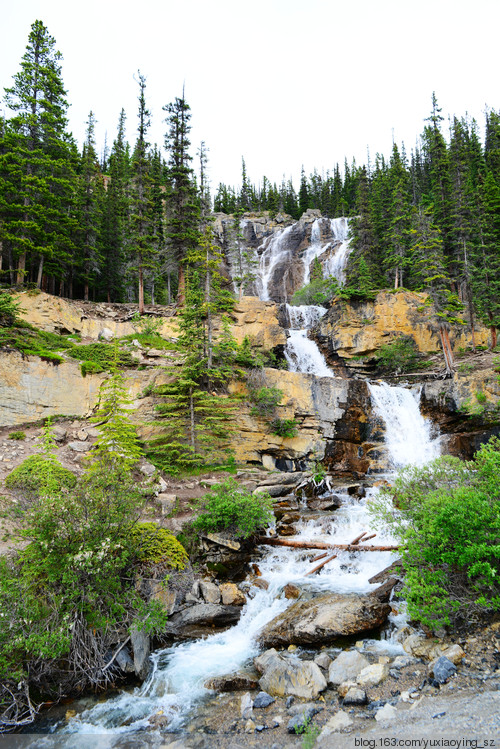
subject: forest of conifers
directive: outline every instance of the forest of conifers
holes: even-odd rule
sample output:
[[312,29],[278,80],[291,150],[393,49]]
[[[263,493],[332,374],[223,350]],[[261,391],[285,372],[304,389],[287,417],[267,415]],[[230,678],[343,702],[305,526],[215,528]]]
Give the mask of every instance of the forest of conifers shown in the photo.
[[66,93],[56,43],[40,20],[33,23],[26,50],[11,87],[5,90],[5,103],[12,116],[0,120],[0,270],[3,284],[34,285],[61,296],[113,301],[138,301],[141,311],[145,301],[170,303],[187,270],[199,264],[212,210],[241,216],[246,211],[284,212],[297,219],[309,208],[319,209],[324,216],[351,216],[352,251],[343,296],[371,297],[378,289],[391,287],[430,291],[444,323],[460,314],[471,319],[474,313],[492,329],[492,339],[500,322],[500,116],[494,109],[486,113],[485,138],[480,138],[478,123],[467,117],[454,117],[446,129],[435,95],[418,147],[409,155],[395,144],[389,159],[377,154],[373,164],[360,166],[347,162],[324,173],[302,174],[297,193],[291,180],[273,185],[265,176],[256,187],[248,178],[244,161],[239,189],[220,184],[212,202],[206,178],[207,149],[202,141],[195,161],[190,151],[190,108],[183,95],[164,107],[166,126],[164,152],[148,142],[150,115],[146,105],[146,77],[138,73],[137,139],[132,147],[125,141],[125,111],[120,112],[113,146],[99,157],[94,134],[95,116],[89,112],[85,141],[81,152],[68,129]]

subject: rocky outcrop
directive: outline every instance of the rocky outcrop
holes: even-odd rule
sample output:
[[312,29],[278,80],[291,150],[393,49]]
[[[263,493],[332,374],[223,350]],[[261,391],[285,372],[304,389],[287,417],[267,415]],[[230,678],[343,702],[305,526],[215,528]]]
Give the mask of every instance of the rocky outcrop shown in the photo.
[[[355,357],[369,357],[398,335],[405,335],[413,340],[419,352],[426,354],[441,351],[436,312],[427,294],[400,290],[393,292],[380,292],[374,301],[364,301],[336,302],[320,321],[317,328],[319,341],[332,354],[347,359]],[[472,341],[469,325],[453,325],[450,334],[450,340],[454,351],[468,347]],[[489,331],[478,324],[475,333],[476,345],[487,345]]]
[[248,337],[252,345],[264,351],[270,351],[280,346],[286,345],[286,332],[278,323],[278,305],[272,302],[263,302],[257,297],[251,297],[247,296],[236,302],[231,314],[231,331],[236,341],[241,344],[244,338]]
[[266,387],[278,387],[283,393],[282,403],[276,408],[276,415],[282,419],[295,419],[297,423],[297,435],[292,438],[283,438],[272,434],[268,420],[250,415],[251,405],[244,382],[236,382],[231,385],[231,392],[243,398],[238,418],[238,431],[233,438],[233,447],[237,461],[262,462],[268,467],[288,461],[298,469],[303,460],[327,458],[330,465],[340,472],[365,473],[369,465],[364,453],[369,435],[369,419],[371,403],[365,382],[335,378],[318,378],[310,375],[267,368],[264,372]]
[[328,593],[307,601],[300,601],[292,605],[266,625],[258,637],[260,643],[265,647],[286,647],[291,644],[302,645],[317,645],[330,643],[341,637],[365,632],[382,625],[390,612],[390,606],[369,595],[344,595],[336,593]]

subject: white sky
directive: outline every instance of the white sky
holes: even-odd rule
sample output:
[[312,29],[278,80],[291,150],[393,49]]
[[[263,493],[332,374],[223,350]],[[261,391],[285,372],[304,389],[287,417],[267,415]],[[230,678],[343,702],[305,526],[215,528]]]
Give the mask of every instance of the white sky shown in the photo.
[[138,68],[147,78],[147,99],[153,116],[149,139],[162,145],[164,129],[162,106],[181,94],[183,83],[192,112],[192,154],[203,139],[210,150],[209,163],[213,192],[220,180],[230,185],[240,183],[241,157],[245,158],[249,178],[257,183],[264,174],[274,182],[291,176],[298,190],[301,164],[308,174],[316,167],[320,172],[355,156],[358,163],[366,163],[368,146],[372,160],[376,152],[389,155],[393,137],[411,150],[430,111],[431,93],[435,89],[443,114],[474,115],[483,129],[485,107],[500,109],[498,67],[499,0],[268,0],[86,0],[82,3],[54,0],[3,0],[0,33],[0,88],[11,85],[13,75],[18,71],[33,20],[42,19],[63,55],[62,71],[70,103],[70,128],[81,143],[89,110],[96,114],[98,147],[101,151],[106,130],[110,146],[115,136],[120,108],[126,108],[129,142],[135,142],[138,87],[133,77]]

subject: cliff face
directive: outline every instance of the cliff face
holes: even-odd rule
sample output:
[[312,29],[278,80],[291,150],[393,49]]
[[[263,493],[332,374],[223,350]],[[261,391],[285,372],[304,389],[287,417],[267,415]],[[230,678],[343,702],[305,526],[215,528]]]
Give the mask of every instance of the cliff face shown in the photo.
[[[348,359],[373,355],[382,346],[398,335],[404,335],[412,338],[419,352],[426,354],[442,351],[438,332],[438,319],[427,294],[402,290],[394,292],[380,292],[373,302],[339,302],[333,305],[319,323],[317,330],[319,342],[332,354]],[[450,334],[450,341],[455,352],[470,346],[472,341],[471,331],[469,325],[453,325]],[[477,325],[475,332],[476,345],[487,345],[489,332],[484,326]]]

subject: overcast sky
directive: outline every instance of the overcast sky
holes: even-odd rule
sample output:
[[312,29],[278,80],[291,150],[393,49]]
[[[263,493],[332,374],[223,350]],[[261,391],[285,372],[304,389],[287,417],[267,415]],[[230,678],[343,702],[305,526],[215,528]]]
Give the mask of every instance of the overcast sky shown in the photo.
[[431,95],[435,89],[444,116],[471,114],[483,128],[485,107],[500,109],[500,86],[498,76],[498,34],[500,10],[499,0],[257,0],[86,0],[82,4],[65,0],[3,0],[0,34],[0,87],[9,86],[20,64],[33,20],[42,19],[63,55],[63,76],[70,104],[70,128],[81,143],[89,110],[96,114],[98,149],[102,149],[105,131],[110,144],[115,136],[120,108],[126,108],[129,142],[135,141],[138,85],[133,78],[138,68],[147,77],[147,100],[153,116],[149,139],[162,145],[164,129],[162,106],[181,94],[183,83],[192,112],[192,155],[202,140],[206,141],[213,190],[220,180],[232,185],[240,182],[242,155],[251,181],[258,182],[264,174],[274,182],[291,176],[297,189],[301,169],[325,171],[346,158],[365,164],[368,152],[389,154],[394,139],[412,149],[430,111]]

